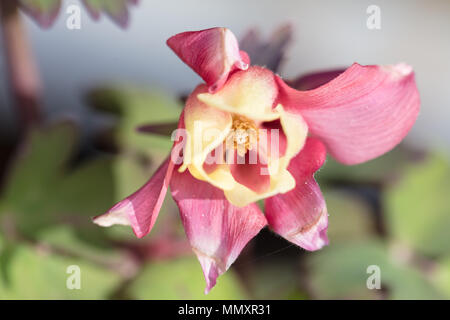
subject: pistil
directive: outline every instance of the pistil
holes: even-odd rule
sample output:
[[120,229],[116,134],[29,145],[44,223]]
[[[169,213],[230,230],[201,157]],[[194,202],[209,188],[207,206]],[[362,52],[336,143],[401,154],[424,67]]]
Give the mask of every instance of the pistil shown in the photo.
[[254,145],[258,140],[258,135],[257,128],[255,122],[243,116],[239,115],[233,115],[233,120],[232,129],[230,133],[227,138],[227,147],[231,146],[237,151],[238,155],[242,157],[246,154],[248,150],[252,150]]

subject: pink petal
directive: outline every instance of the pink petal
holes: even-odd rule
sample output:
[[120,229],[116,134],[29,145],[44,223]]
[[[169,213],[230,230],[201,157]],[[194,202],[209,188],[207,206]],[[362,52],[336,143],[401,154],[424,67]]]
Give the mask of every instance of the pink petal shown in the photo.
[[289,111],[300,113],[308,124],[310,132],[324,141],[332,155],[341,162],[347,164],[356,164],[375,158],[387,152],[397,145],[407,134],[416,120],[420,106],[419,94],[416,85],[413,72],[410,66],[403,64],[391,66],[362,66],[355,63],[343,73],[325,85],[311,91],[298,91],[289,87],[277,76],[277,80],[279,87],[279,102]]
[[142,238],[150,232],[156,220],[163,202],[173,170],[174,165],[169,156],[161,165],[147,183],[137,191],[117,204],[104,214],[94,218],[94,223],[104,227],[108,227],[117,224],[126,225],[130,225],[138,238]]
[[270,176],[268,173],[268,167],[267,163],[263,163],[258,155],[256,149],[251,149],[253,150],[248,150],[244,157],[239,156],[237,152],[234,152],[234,159],[233,163],[229,165],[231,173],[234,179],[239,183],[245,186],[251,190],[257,193],[262,193],[268,191],[270,188]]
[[[262,156],[266,158],[266,159],[276,157],[281,157],[285,156],[287,148],[287,137],[285,133],[281,124],[281,122],[278,118],[277,120],[265,122],[261,123],[260,129],[267,131],[260,131],[258,150]],[[276,155],[271,155],[272,138],[271,134],[272,130],[278,130],[278,141],[273,143],[278,145],[278,151]]]
[[289,86],[295,89],[304,91],[305,90],[310,90],[315,89],[329,82],[341,74],[346,70],[344,69],[337,69],[333,70],[311,73],[307,74],[288,82]]
[[248,68],[248,66],[250,66],[251,61],[249,56],[246,51],[241,50],[239,51],[240,55],[240,59],[241,59],[243,63],[243,68],[246,64],[247,66],[247,68],[243,69],[240,70],[244,70]]
[[[107,212],[94,218],[94,223],[104,227],[108,227],[116,224],[125,225],[130,225],[138,238],[142,238],[150,232],[157,218],[167,191],[172,175],[175,164],[179,159],[180,155],[180,148],[184,142],[179,133],[177,133],[171,153],[156,171],[147,183],[137,191],[128,197],[118,203]],[[182,111],[178,125],[178,129],[184,129],[184,111]]]
[[213,28],[204,30],[180,33],[173,36],[167,40],[167,44],[179,57],[183,61],[190,67],[206,82],[209,87],[209,91],[212,93],[220,89],[228,78],[229,73],[236,69],[246,70],[249,65],[249,58],[247,54],[239,51],[237,39],[231,31],[225,28]]
[[296,187],[291,191],[266,199],[265,204],[266,217],[271,228],[286,239],[296,244],[305,249],[310,251],[317,250],[328,244],[328,239],[326,233],[328,222],[328,215],[326,205],[320,189],[313,176],[314,173],[321,167],[325,160],[326,156],[326,150],[323,144],[317,138],[308,138],[305,145],[300,153],[294,158],[291,161],[288,169],[294,177],[296,181]]
[[172,194],[179,208],[182,221],[189,241],[201,264],[207,285],[205,290],[206,294],[215,286],[217,277],[226,271],[235,260],[249,240],[253,238],[267,223],[266,219],[256,204],[252,204],[241,208],[233,206],[226,200],[222,191],[205,182],[193,178],[187,170],[181,174],[175,169],[171,184]]

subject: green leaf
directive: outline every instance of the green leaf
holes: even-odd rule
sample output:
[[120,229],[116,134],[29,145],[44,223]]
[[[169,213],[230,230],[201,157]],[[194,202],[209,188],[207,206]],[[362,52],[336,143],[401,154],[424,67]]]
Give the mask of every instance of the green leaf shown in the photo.
[[15,216],[19,228],[34,228],[38,229],[47,223],[50,217],[50,213],[48,209],[49,198],[62,175],[63,169],[63,165],[67,162],[75,142],[75,134],[74,127],[66,123],[47,128],[36,130],[31,132],[23,144],[19,153],[14,162],[8,177],[4,193],[0,200],[0,215],[7,213]]
[[439,262],[436,267],[432,274],[432,279],[435,286],[441,290],[447,299],[450,299],[450,257],[446,257],[446,258]]
[[18,0],[20,5],[24,12],[31,16],[42,28],[47,28],[51,26],[54,22],[59,12],[61,5],[61,0]]
[[[53,127],[32,131],[22,146],[14,162],[14,166],[11,171],[8,177],[8,188],[3,197],[4,201],[24,205],[23,209],[30,207],[35,207],[35,203],[41,199],[43,195],[48,192],[48,187],[51,187],[61,174],[63,169],[63,165],[67,162],[75,143],[75,128],[66,122]],[[45,189],[41,186],[47,186]]]
[[112,159],[99,158],[88,162],[77,168],[58,182],[58,186],[53,194],[51,203],[53,211],[59,213],[63,213],[86,217],[91,217],[107,210],[111,205],[111,200],[114,199],[115,192],[115,188],[113,176],[113,164]]
[[111,87],[96,89],[90,92],[88,96],[91,105],[98,110],[115,114],[119,116],[119,120],[115,129],[115,135],[119,145],[123,149],[135,149],[151,156],[164,154],[167,155],[172,145],[171,137],[164,137],[137,132],[137,128],[145,125],[171,122],[178,121],[181,109],[177,102],[157,92],[150,92],[142,89],[127,87]]
[[300,291],[299,284],[299,272],[295,263],[277,260],[276,262],[262,264],[257,266],[255,264],[249,273],[249,279],[252,296],[251,299],[305,299],[306,295]]
[[119,201],[128,196],[140,188],[151,176],[151,172],[148,167],[148,164],[142,165],[139,160],[135,157],[128,155],[124,154],[119,157],[116,157],[114,161],[114,179],[116,186],[117,184],[115,200]]
[[376,243],[361,244],[357,243],[353,245],[338,244],[334,244],[321,250],[321,251],[310,254],[308,262],[308,269],[310,273],[308,280],[315,298],[324,299],[347,298],[374,298],[377,292],[372,290],[368,290],[366,286],[366,282],[368,275],[366,272],[368,265],[376,265],[380,266],[381,270],[385,270],[388,264],[386,255],[381,245]]
[[427,255],[437,255],[450,253],[450,214],[450,203],[448,199],[450,192],[450,166],[448,160],[438,155],[432,155],[423,163],[408,167],[403,178],[387,190],[384,196],[386,205],[386,217],[389,230],[393,237]]
[[232,270],[228,270],[225,274],[219,277],[216,285],[207,296],[204,294],[205,282],[200,265],[197,259],[193,257],[188,257],[166,262],[164,261],[148,264],[143,271],[134,281],[129,289],[129,293],[132,298],[141,299],[242,299],[246,298],[245,294]]
[[137,3],[136,0],[82,0],[91,15],[96,21],[100,16],[102,12],[106,13],[112,20],[122,27],[126,27],[128,25],[129,19],[128,5]]
[[112,162],[107,159],[100,159],[89,162],[69,171],[66,167],[75,141],[75,132],[73,126],[66,124],[60,124],[47,129],[33,131],[25,142],[23,149],[13,166],[5,188],[5,192],[0,201],[0,214],[7,215],[14,225],[22,234],[33,237],[41,231],[58,223],[66,223],[76,225],[92,226],[90,217],[103,212],[109,208],[113,202],[114,192],[114,182],[112,176]]
[[16,246],[13,242],[4,240],[0,245],[0,281],[2,281],[6,287],[10,285],[10,276],[9,271],[10,273],[9,267],[11,260],[14,255]]
[[374,237],[375,233],[375,222],[369,205],[361,199],[350,193],[342,191],[331,191],[323,193],[326,201],[329,214],[329,224],[327,233],[331,243],[353,240],[358,241]]
[[[124,259],[122,252],[115,249],[111,244],[107,243],[101,239],[97,240],[94,245],[84,239],[79,237],[77,230],[70,225],[60,225],[45,231],[39,237],[39,245],[52,248],[60,253],[85,259],[88,261],[94,261],[100,265],[110,267],[120,267],[120,265],[127,263]],[[94,233],[99,230],[92,230],[96,227],[90,229],[91,233]]]
[[[129,20],[128,6],[132,4],[136,4],[138,0],[82,0],[86,8],[93,19],[98,20],[102,12],[106,14],[117,24],[122,27],[127,27]],[[60,11],[62,0],[18,0],[20,5],[24,12],[31,16],[41,27],[46,28],[50,27],[56,19]]]
[[310,255],[308,262],[310,273],[308,280],[315,297],[323,299],[370,299],[383,297],[383,292],[376,289],[368,289],[366,283],[368,278],[372,273],[366,271],[369,266],[374,265],[380,267],[381,287],[387,289],[388,296],[393,299],[437,299],[442,298],[439,292],[426,277],[414,268],[408,265],[398,263],[389,253],[386,247],[381,242],[371,241],[335,244]]
[[443,299],[444,297],[440,291],[429,280],[426,275],[413,268],[404,267],[402,268],[394,269],[388,280],[388,289],[390,285],[391,294],[389,298],[397,300],[418,300],[439,299]]
[[114,164],[111,158],[98,158],[83,164],[66,175],[58,182],[56,191],[51,194],[47,204],[48,210],[52,213],[51,220],[71,226],[78,237],[92,246],[101,247],[105,245],[106,230],[93,224],[92,217],[104,213],[114,204],[115,191],[116,185],[113,176]]
[[321,170],[319,176],[320,181],[336,180],[340,181],[357,182],[384,182],[390,179],[401,171],[408,159],[408,153],[403,149],[398,147],[382,156],[367,162],[361,164],[349,166],[345,165],[339,163],[331,157],[328,157],[325,166]]
[[[10,269],[10,285],[6,285],[2,279],[0,279],[0,299],[105,299],[120,283],[120,277],[114,273],[87,262],[67,257],[54,255],[47,252],[26,246],[20,246],[16,251],[12,259]],[[81,271],[81,290],[71,290],[67,288],[66,283],[68,277],[67,268],[72,265],[77,265]]]

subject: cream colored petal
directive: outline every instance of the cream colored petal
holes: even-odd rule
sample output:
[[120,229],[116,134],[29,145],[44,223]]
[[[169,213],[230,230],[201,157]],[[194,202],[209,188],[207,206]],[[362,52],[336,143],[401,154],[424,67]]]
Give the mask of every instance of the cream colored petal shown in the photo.
[[226,137],[229,133],[232,125],[232,118],[229,112],[210,107],[196,98],[199,93],[208,91],[206,85],[199,85],[190,96],[186,104],[184,117],[185,121],[185,126],[187,133],[187,142],[184,151],[184,157],[183,164],[178,171],[182,172],[188,168],[191,173],[195,178],[206,181],[222,189],[229,189],[233,187],[235,183],[228,168],[225,164],[218,166],[212,173],[206,173],[203,167],[205,160],[210,152],[222,144]]
[[213,94],[207,93],[198,94],[198,99],[208,105],[214,108],[242,115],[253,120],[267,121],[271,121],[279,118],[279,114],[273,110],[272,106],[277,96],[278,92],[273,73],[266,69],[254,66],[245,71],[239,71],[233,74],[222,89]]
[[236,182],[232,176],[228,165],[224,164],[218,165],[216,169],[212,172],[208,173],[206,172],[201,164],[196,163],[188,166],[189,171],[194,177],[200,180],[206,181],[210,183],[216,187],[225,190],[231,190],[236,186]]
[[280,120],[283,131],[287,139],[287,144],[286,151],[284,155],[278,159],[269,159],[269,171],[271,175],[276,176],[278,171],[282,171],[286,169],[291,159],[300,152],[304,145],[306,140],[308,131],[308,127],[306,123],[300,115],[291,113],[285,111],[282,105],[279,104],[275,109],[280,116]]
[[183,164],[179,171],[184,171],[188,165],[203,162],[209,152],[210,152],[220,145],[230,131],[232,124],[232,116],[227,112],[210,107],[196,98],[199,93],[207,91],[207,85],[199,85],[192,93],[187,100],[184,112],[184,116],[185,128],[187,132],[187,142],[185,147]]
[[224,191],[225,196],[229,202],[236,206],[241,207],[245,206],[249,204],[265,198],[273,196],[280,193],[284,193],[292,190],[295,186],[295,180],[291,174],[287,170],[283,170],[276,176],[271,176],[271,184],[270,189],[266,192],[259,194],[240,184],[236,183],[233,189],[227,190]]

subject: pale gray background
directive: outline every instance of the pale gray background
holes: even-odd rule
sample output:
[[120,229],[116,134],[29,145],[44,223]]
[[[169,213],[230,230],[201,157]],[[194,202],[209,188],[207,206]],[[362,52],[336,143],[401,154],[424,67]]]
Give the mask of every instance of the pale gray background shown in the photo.
[[[444,150],[450,150],[450,0],[420,1],[407,0],[399,1],[310,1],[290,0],[280,1],[258,0],[233,0],[213,1],[209,0],[163,1],[141,0],[139,6],[131,8],[131,20],[128,29],[122,30],[104,15],[99,22],[93,22],[82,7],[82,30],[67,30],[65,9],[68,4],[78,4],[77,0],[66,0],[54,26],[48,30],[41,30],[30,18],[24,17],[45,85],[46,101],[46,110],[51,117],[69,113],[81,121],[84,128],[89,129],[95,121],[81,99],[82,93],[99,83],[115,81],[137,83],[162,89],[171,94],[191,90],[200,79],[182,63],[165,45],[165,40],[175,33],[218,26],[227,26],[240,38],[249,27],[259,27],[265,35],[282,23],[291,22],[295,28],[294,42],[289,51],[289,58],[281,69],[282,76],[293,76],[314,70],[347,66],[356,61],[362,64],[389,64],[404,61],[414,67],[422,101],[421,113],[415,126],[406,141],[417,146],[435,146]],[[1,58],[0,99],[0,123],[3,129],[12,127],[13,123],[8,102],[4,62]],[[371,3],[381,7],[381,30],[374,31],[366,29],[366,9]]]

